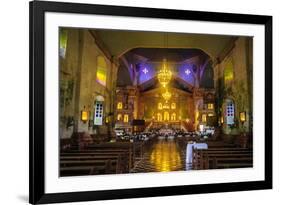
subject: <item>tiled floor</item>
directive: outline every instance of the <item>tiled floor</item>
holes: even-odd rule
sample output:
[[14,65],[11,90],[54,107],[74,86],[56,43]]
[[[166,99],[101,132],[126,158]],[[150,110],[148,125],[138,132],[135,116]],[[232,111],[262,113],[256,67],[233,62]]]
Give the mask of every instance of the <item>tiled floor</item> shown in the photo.
[[136,163],[135,167],[131,170],[131,173],[156,172],[163,172],[176,171],[185,170],[185,150],[181,150],[173,139],[159,139],[144,155],[143,159]]

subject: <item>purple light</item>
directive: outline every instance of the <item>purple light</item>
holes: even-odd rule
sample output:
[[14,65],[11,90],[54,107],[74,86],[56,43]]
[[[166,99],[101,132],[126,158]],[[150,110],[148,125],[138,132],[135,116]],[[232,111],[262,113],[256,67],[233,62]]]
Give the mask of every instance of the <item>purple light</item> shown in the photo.
[[186,75],[189,75],[191,73],[189,69],[186,69],[185,72]]
[[144,82],[149,80],[155,76],[155,71],[152,65],[150,64],[140,64],[139,67],[140,71],[139,76],[139,82],[140,84],[144,83]]
[[144,74],[148,73],[148,72],[147,68],[145,68],[142,70]]
[[179,65],[177,69],[178,69],[178,76],[182,79],[188,83],[192,85],[194,85],[194,78],[192,74],[192,64],[188,64],[182,63],[184,64]]

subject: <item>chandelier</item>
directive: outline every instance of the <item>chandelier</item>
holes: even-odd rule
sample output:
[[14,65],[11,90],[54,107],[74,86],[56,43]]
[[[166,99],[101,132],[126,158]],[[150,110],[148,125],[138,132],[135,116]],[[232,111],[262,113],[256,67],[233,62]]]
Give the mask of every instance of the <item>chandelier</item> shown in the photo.
[[170,100],[171,96],[171,93],[167,90],[163,93],[162,94],[163,99],[164,98],[166,102]]
[[159,81],[161,85],[165,88],[168,83],[170,82],[172,76],[172,72],[167,68],[166,58],[165,60],[164,58],[162,67],[157,76]]

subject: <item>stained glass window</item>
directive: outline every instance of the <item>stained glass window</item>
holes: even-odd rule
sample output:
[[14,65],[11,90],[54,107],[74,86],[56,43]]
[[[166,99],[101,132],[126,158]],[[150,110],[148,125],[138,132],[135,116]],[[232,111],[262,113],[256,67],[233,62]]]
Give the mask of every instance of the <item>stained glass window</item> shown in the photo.
[[60,28],[59,35],[59,53],[60,57],[65,58],[66,51],[67,45],[67,40],[68,34],[66,29],[62,28]]
[[129,120],[129,118],[128,114],[125,114],[124,117],[124,121],[126,124]]
[[171,116],[171,120],[174,121],[176,121],[176,113],[173,113]]
[[94,120],[94,124],[97,125],[102,125],[103,121],[103,103],[99,101],[96,101],[95,106]]
[[233,125],[234,123],[234,119],[235,113],[234,104],[232,100],[228,100],[228,101],[226,105],[226,123],[229,125]]
[[209,107],[207,108],[211,110],[215,108],[214,107],[213,103],[208,103],[207,107]]
[[106,86],[106,79],[107,67],[106,62],[104,58],[105,57],[99,56],[98,55],[97,62],[97,76],[96,78],[97,82],[104,86]]
[[230,59],[226,64],[226,66],[224,70],[224,79],[225,83],[231,82],[233,80],[234,76],[234,71],[232,70],[234,70],[232,61]]
[[161,113],[157,113],[157,121],[162,121],[162,114]]
[[117,109],[122,109],[123,107],[123,106],[122,102],[118,102],[117,107]]
[[120,121],[122,120],[122,114],[118,114],[117,116],[117,120]]

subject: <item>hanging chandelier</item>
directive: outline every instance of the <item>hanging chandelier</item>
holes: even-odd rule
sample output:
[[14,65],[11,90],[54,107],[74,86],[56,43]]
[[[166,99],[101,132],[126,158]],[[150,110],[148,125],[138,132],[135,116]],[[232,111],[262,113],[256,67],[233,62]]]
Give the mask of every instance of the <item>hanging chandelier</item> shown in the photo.
[[162,92],[162,97],[164,98],[166,102],[169,101],[172,95],[171,94],[167,89],[163,94]]
[[170,81],[172,76],[172,72],[167,68],[167,63],[165,58],[163,61],[162,67],[158,74],[157,75],[159,81],[161,85],[165,88]]

